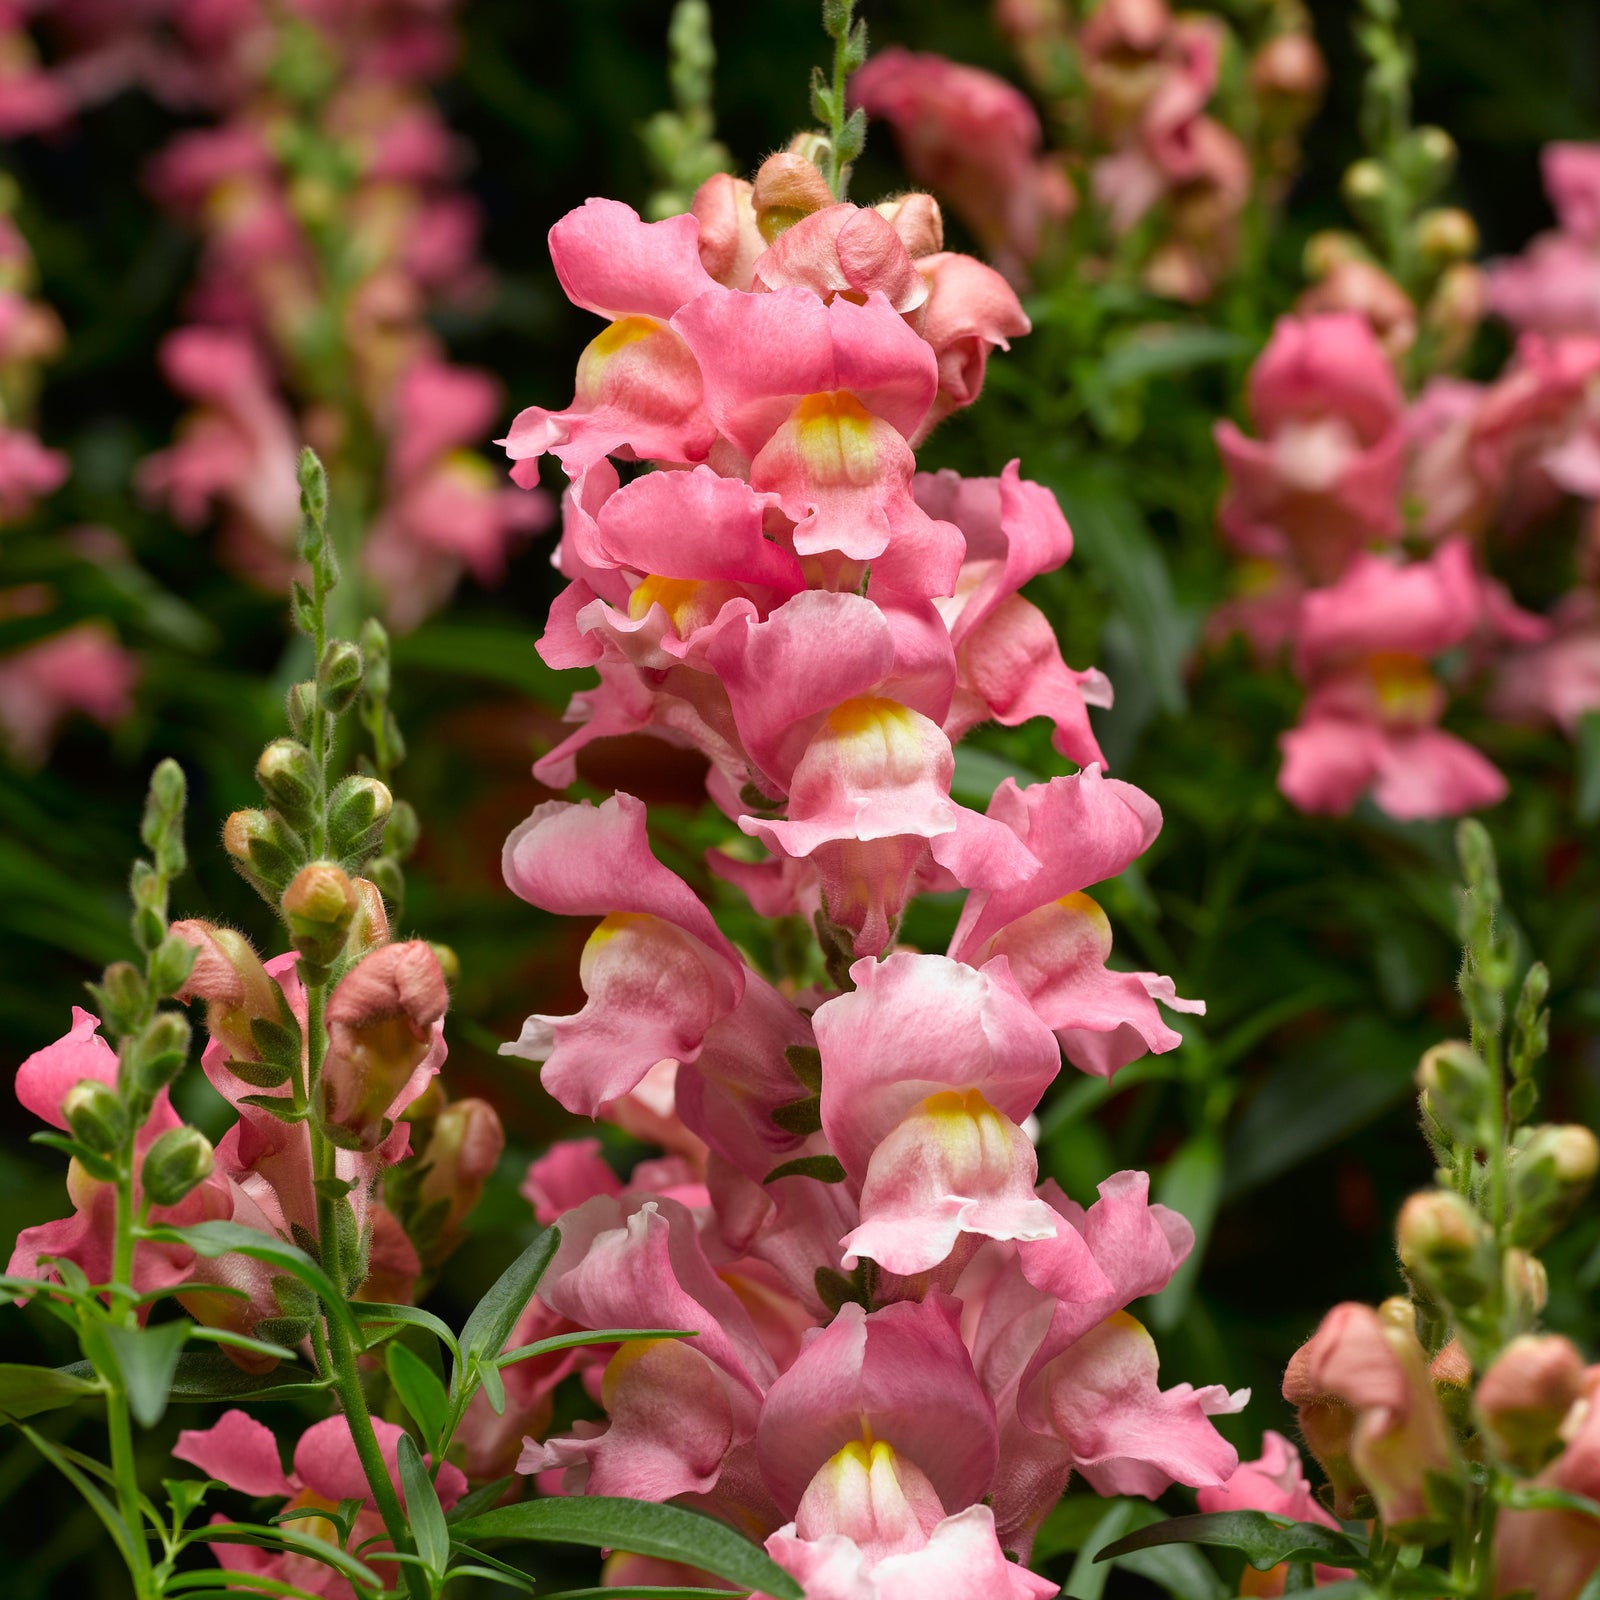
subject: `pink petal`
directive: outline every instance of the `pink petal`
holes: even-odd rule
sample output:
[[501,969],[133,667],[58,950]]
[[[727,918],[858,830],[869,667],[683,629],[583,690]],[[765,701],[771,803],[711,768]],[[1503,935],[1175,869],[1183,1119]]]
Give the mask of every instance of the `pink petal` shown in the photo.
[[229,1409],[210,1429],[180,1431],[171,1455],[199,1468],[205,1475],[253,1497],[292,1496],[297,1487],[283,1471],[273,1430],[239,1409]]

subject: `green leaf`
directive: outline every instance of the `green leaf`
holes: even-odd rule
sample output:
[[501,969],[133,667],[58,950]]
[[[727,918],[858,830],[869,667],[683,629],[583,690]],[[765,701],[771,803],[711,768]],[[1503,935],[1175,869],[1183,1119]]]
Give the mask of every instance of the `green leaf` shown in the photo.
[[172,1403],[205,1402],[221,1400],[258,1399],[286,1400],[324,1394],[328,1386],[324,1381],[309,1378],[303,1370],[278,1370],[262,1373],[247,1373],[219,1352],[191,1351],[180,1354],[172,1381],[169,1398]]
[[701,1514],[670,1505],[596,1496],[548,1498],[495,1509],[459,1525],[458,1532],[465,1539],[507,1538],[589,1545],[685,1563],[747,1589],[764,1591],[780,1600],[803,1600],[803,1589],[760,1549],[726,1525]]
[[963,743],[955,750],[955,767],[950,789],[951,797],[968,806],[985,807],[1002,781],[1011,776],[1021,787],[1041,780],[1029,770],[970,743]]
[[306,1252],[267,1233],[227,1221],[211,1221],[183,1228],[160,1227],[141,1230],[143,1238],[185,1244],[202,1256],[211,1259],[235,1252],[282,1268],[316,1293],[331,1316],[342,1323],[355,1341],[360,1344],[359,1327],[345,1299],[320,1267]]
[[282,1581],[231,1569],[204,1569],[196,1571],[180,1573],[167,1580],[164,1591],[167,1595],[200,1591],[239,1591],[294,1600],[321,1600],[313,1593]]
[[282,1361],[293,1361],[297,1359],[297,1352],[283,1345],[241,1334],[229,1329],[198,1325],[190,1328],[189,1338],[240,1349]]
[[1214,1130],[1203,1131],[1186,1142],[1167,1164],[1156,1187],[1156,1200],[1178,1211],[1194,1228],[1194,1246],[1165,1289],[1150,1302],[1147,1319],[1159,1331],[1169,1330],[1180,1323],[1188,1309],[1222,1193],[1223,1153],[1220,1139]]
[[104,1393],[104,1385],[91,1376],[84,1376],[70,1369],[7,1363],[0,1365],[0,1412],[13,1421],[71,1404],[84,1396]]
[[[365,1302],[353,1302],[351,1308],[357,1320],[364,1328],[389,1326],[390,1332],[381,1337],[388,1337],[402,1325],[425,1328],[441,1340],[449,1350],[453,1358],[459,1358],[460,1348],[455,1333],[437,1315],[416,1307]],[[368,1341],[367,1348],[381,1340]]]
[[181,1528],[199,1507],[215,1481],[206,1479],[163,1479],[162,1483],[167,1492],[168,1504],[173,1513],[175,1525]]
[[245,1524],[223,1522],[209,1524],[195,1533],[208,1543],[241,1544],[268,1549],[281,1549],[308,1556],[337,1570],[347,1577],[376,1589],[383,1587],[374,1573],[360,1560],[325,1540],[295,1532],[292,1528],[276,1526],[271,1529]]
[[[402,1434],[398,1443],[398,1463],[407,1519],[421,1562],[436,1581],[442,1577],[448,1563],[450,1548],[450,1533],[433,1483],[415,1442],[409,1434]],[[390,1357],[404,1347],[394,1346]]]
[[1144,1507],[1130,1498],[1111,1501],[1083,1542],[1068,1579],[1066,1590],[1076,1600],[1101,1600],[1111,1568],[1101,1565],[1113,1544],[1144,1511]]
[[553,1337],[508,1351],[495,1359],[493,1366],[502,1368],[527,1359],[574,1347],[670,1338],[683,1339],[697,1337],[694,1331],[659,1329],[603,1329],[582,1331]]
[[504,1416],[507,1402],[504,1381],[497,1363],[492,1361],[473,1363],[472,1371],[486,1396],[495,1416]]
[[141,1427],[152,1428],[165,1413],[179,1356],[192,1326],[185,1318],[172,1322],[141,1327],[106,1326],[103,1333],[113,1352],[122,1377],[132,1415]]
[[390,1381],[406,1410],[417,1423],[429,1448],[437,1451],[449,1414],[449,1404],[443,1384],[423,1360],[402,1344],[395,1342],[387,1347],[386,1368]]
[[1142,324],[1109,349],[1099,368],[1100,380],[1113,390],[1154,376],[1184,373],[1201,366],[1219,364],[1250,353],[1251,343],[1238,335],[1213,326],[1170,324]]
[[846,1175],[842,1163],[833,1155],[813,1155],[798,1158],[779,1164],[768,1173],[763,1181],[768,1183],[790,1176],[801,1176],[829,1184],[844,1182]]
[[1520,1484],[1512,1487],[1506,1495],[1503,1503],[1510,1510],[1562,1510],[1574,1512],[1595,1519],[1600,1519],[1600,1504],[1583,1495],[1550,1487],[1544,1487],[1531,1484]]
[[524,629],[480,624],[454,624],[435,621],[394,642],[393,653],[395,669],[404,672],[420,668],[455,676],[476,678],[513,688],[544,704],[562,706],[573,692],[593,685],[595,678],[591,672],[558,672],[546,666],[534,650]]
[[99,1488],[70,1458],[70,1454],[25,1423],[18,1423],[19,1430],[40,1454],[60,1471],[74,1486],[82,1498],[89,1504],[111,1535],[125,1563],[132,1568],[134,1557],[134,1539],[143,1535],[130,1529],[117,1509]]
[[[489,1289],[473,1310],[462,1329],[459,1343],[464,1362],[489,1361],[500,1354],[560,1243],[558,1230],[552,1227],[543,1231]],[[462,1376],[458,1365],[456,1379]],[[452,1391],[458,1386],[453,1380]]]
[[495,1506],[518,1480],[514,1475],[507,1475],[490,1483],[480,1486],[461,1498],[446,1515],[447,1523],[454,1524],[465,1521]]
[[1589,711],[1581,717],[1576,733],[1574,815],[1579,824],[1589,825],[1600,819],[1600,711]]
[[1315,1523],[1295,1523],[1257,1511],[1235,1511],[1170,1518],[1134,1532],[1101,1550],[1096,1559],[1103,1562],[1134,1551],[1170,1544],[1200,1544],[1240,1550],[1250,1565],[1263,1572],[1283,1561],[1308,1561],[1360,1569],[1367,1566],[1367,1552],[1344,1533]]
[[696,1587],[631,1585],[619,1587],[588,1588],[563,1591],[545,1596],[542,1600],[728,1600],[729,1596],[741,1597],[742,1591]]

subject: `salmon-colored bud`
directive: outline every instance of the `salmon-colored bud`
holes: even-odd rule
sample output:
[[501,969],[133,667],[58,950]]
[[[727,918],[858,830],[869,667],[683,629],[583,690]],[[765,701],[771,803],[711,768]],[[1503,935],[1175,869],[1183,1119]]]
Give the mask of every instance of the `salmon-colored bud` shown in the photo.
[[1531,1323],[1544,1309],[1548,1301],[1549,1284],[1548,1273],[1542,1262],[1528,1251],[1514,1248],[1506,1252],[1503,1267],[1503,1278],[1509,1306],[1520,1310],[1526,1323]]
[[1268,40],[1257,51],[1250,64],[1250,83],[1255,93],[1268,103],[1269,111],[1292,123],[1303,121],[1321,99],[1327,80],[1326,64],[1314,40],[1305,32],[1286,32]]
[[759,229],[769,243],[803,217],[833,204],[835,200],[826,180],[813,162],[802,155],[784,151],[768,157],[758,170],[754,181],[752,199]]
[[419,1220],[423,1222],[426,1236],[417,1242],[424,1264],[432,1266],[443,1260],[460,1240],[460,1224],[476,1204],[504,1149],[505,1139],[501,1120],[492,1106],[482,1099],[469,1098],[450,1104],[438,1114],[420,1160],[426,1168],[419,1189]]
[[435,954],[424,941],[379,946],[351,968],[334,989],[327,1007],[329,1045],[322,1072],[324,1123],[341,1130],[357,1148],[372,1149],[385,1137],[385,1122],[425,1087],[430,1057],[442,1057],[441,1021],[448,1004],[448,991]]
[[296,950],[309,961],[325,967],[338,958],[361,902],[349,876],[333,861],[316,861],[301,868],[285,892],[280,904]]
[[1431,1519],[1425,1490],[1429,1473],[1448,1473],[1453,1465],[1449,1431],[1429,1376],[1427,1359],[1414,1330],[1414,1312],[1408,1300],[1396,1297],[1377,1309],[1354,1303],[1341,1304],[1330,1311],[1311,1340],[1291,1360],[1284,1381],[1284,1397],[1298,1407],[1307,1444],[1327,1472],[1334,1489],[1336,1514],[1351,1516],[1362,1491],[1371,1496],[1386,1524],[1399,1529],[1419,1527]]
[[912,259],[941,252],[944,242],[942,214],[938,203],[931,194],[915,192],[879,202],[874,208],[888,220]]
[[197,949],[195,964],[176,998],[187,1001],[198,998],[207,1002],[206,1030],[236,1058],[251,1061],[260,1056],[250,1027],[254,1020],[278,1020],[280,991],[246,938],[237,931],[196,919],[184,919],[171,924],[170,934]]
[[1485,1374],[1476,1391],[1476,1406],[1484,1428],[1501,1459],[1521,1473],[1531,1474],[1544,1465],[1559,1443],[1562,1423],[1584,1392],[1585,1368],[1581,1355],[1568,1340],[1558,1335],[1527,1335],[1513,1339]]
[[1452,1338],[1434,1357],[1428,1370],[1436,1385],[1453,1388],[1469,1386],[1472,1380],[1472,1367],[1470,1359],[1458,1340]]
[[1463,352],[1487,310],[1487,286],[1483,272],[1471,262],[1459,261],[1445,270],[1427,304],[1424,320],[1437,341],[1441,359],[1447,363]]
[[388,942],[390,934],[387,912],[381,891],[370,879],[356,877],[352,882],[358,902],[347,937],[347,950],[357,954]]

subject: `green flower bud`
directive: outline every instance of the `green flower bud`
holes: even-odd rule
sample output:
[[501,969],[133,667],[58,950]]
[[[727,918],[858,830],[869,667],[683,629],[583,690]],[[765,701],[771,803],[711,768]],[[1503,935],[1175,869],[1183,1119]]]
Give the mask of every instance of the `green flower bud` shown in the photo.
[[292,826],[303,828],[312,821],[320,792],[320,783],[311,752],[295,739],[280,738],[267,745],[258,761],[256,774],[266,799]]
[[330,796],[328,814],[330,853],[353,863],[361,863],[377,848],[393,804],[392,795],[386,786],[373,777],[353,776],[342,781]]
[[1399,1257],[1408,1276],[1438,1302],[1459,1309],[1478,1304],[1492,1285],[1496,1267],[1493,1233],[1471,1205],[1458,1194],[1438,1189],[1415,1194],[1402,1206],[1397,1229]]
[[96,1007],[109,1033],[118,1037],[129,1032],[144,1009],[147,991],[145,976],[131,963],[124,961],[110,964],[104,971],[100,985],[89,985]]
[[390,659],[390,641],[386,630],[378,618],[368,618],[361,629],[359,641],[361,653],[365,664],[365,688],[370,696],[379,699],[387,697],[391,688]]
[[141,1178],[145,1198],[157,1206],[172,1206],[177,1204],[211,1173],[213,1166],[213,1146],[198,1130],[188,1125],[168,1130],[157,1138],[146,1153]]
[[361,691],[363,675],[363,662],[361,650],[350,641],[337,639],[328,642],[318,666],[317,693],[324,710],[337,714],[346,711]]
[[281,818],[257,809],[233,812],[225,823],[223,837],[224,848],[243,875],[274,903],[305,859],[305,845]]
[[383,841],[385,853],[401,861],[408,859],[414,851],[420,834],[420,827],[415,808],[406,800],[395,800],[384,831]]
[[1600,1142],[1592,1131],[1581,1125],[1546,1125],[1534,1129],[1513,1149],[1510,1170],[1510,1185],[1513,1219],[1509,1237],[1514,1244],[1531,1249],[1538,1248],[1561,1228],[1591,1188],[1600,1164]]
[[142,1095],[152,1097],[175,1078],[187,1061],[190,1046],[191,1030],[187,1019],[175,1010],[159,1013],[139,1034],[123,1043],[123,1060],[133,1087]]
[[1451,1138],[1470,1147],[1481,1147],[1486,1140],[1492,1090],[1488,1068],[1471,1046],[1462,1041],[1445,1041],[1429,1049],[1422,1057],[1415,1078],[1427,1111]]
[[114,1089],[99,1079],[83,1079],[68,1091],[62,1106],[63,1114],[74,1139],[98,1155],[109,1155],[120,1148],[127,1135],[129,1120],[126,1108]]
[[152,986],[158,999],[171,998],[183,988],[192,970],[198,953],[195,947],[184,939],[175,937],[169,932],[153,952],[150,959],[150,977]]
[[317,687],[313,680],[304,680],[291,686],[286,697],[286,713],[291,732],[298,738],[303,736],[309,726],[316,699]]

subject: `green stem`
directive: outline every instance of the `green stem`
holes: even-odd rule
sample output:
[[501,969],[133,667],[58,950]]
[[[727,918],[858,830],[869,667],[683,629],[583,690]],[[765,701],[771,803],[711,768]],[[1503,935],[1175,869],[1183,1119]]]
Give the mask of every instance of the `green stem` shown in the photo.
[[[119,1370],[107,1393],[107,1422],[111,1467],[119,1510],[128,1530],[130,1574],[137,1600],[149,1600],[161,1592],[154,1582],[140,1498],[129,1405],[124,1381]],[[119,1159],[114,1226],[114,1244],[111,1289],[111,1319],[117,1326],[136,1326],[135,1295],[132,1283],[135,1242],[132,1164],[134,1157],[134,1135],[131,1130]]]
[[847,196],[850,174],[848,163],[841,158],[840,147],[847,118],[845,108],[848,77],[845,60],[850,23],[847,19],[844,31],[835,46],[833,66],[833,105],[829,131],[829,184],[836,201],[843,202]]

